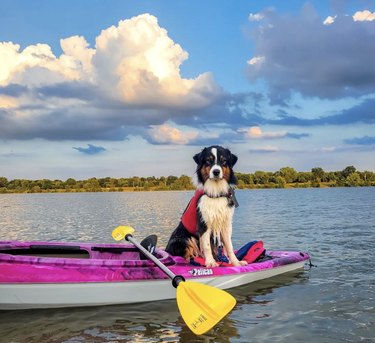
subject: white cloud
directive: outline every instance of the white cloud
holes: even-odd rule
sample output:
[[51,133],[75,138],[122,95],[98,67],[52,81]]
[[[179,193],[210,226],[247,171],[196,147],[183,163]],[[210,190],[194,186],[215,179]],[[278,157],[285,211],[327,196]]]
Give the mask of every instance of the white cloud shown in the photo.
[[272,131],[267,132],[263,132],[261,128],[257,126],[252,126],[254,127],[246,128],[242,128],[237,131],[240,132],[244,133],[245,137],[253,139],[268,139],[281,138],[286,137],[288,133],[285,131],[276,131],[272,132]]
[[[362,11],[357,11],[352,17],[354,21],[371,21],[375,20],[375,12],[371,12],[368,10],[364,10]],[[330,25],[334,23],[337,18],[337,15],[333,16],[329,16],[324,20],[323,24],[328,25]]]
[[180,66],[188,57],[188,53],[172,40],[165,29],[159,26],[157,18],[149,14],[145,14],[129,19],[120,21],[117,26],[112,26],[102,31],[96,39],[96,47],[91,49],[83,36],[74,36],[59,40],[63,53],[58,58],[54,55],[49,45],[45,44],[30,45],[21,51],[20,45],[10,42],[0,42],[0,85],[4,86],[14,83],[31,86],[44,85],[82,80],[93,84],[110,97],[128,104],[146,105],[183,106],[190,105],[194,107],[206,106],[222,93],[221,88],[217,86],[210,73],[204,73],[193,79],[182,78],[180,74]]
[[[20,51],[20,45],[9,42],[0,42],[0,59],[2,63],[0,65],[0,85],[5,86],[11,83],[17,83],[23,85],[33,86],[38,85],[51,84],[57,82],[76,80],[81,78],[82,66],[87,66],[88,63],[84,60],[79,59],[80,50],[75,46],[69,48],[68,43],[76,39],[72,37],[65,40],[61,40],[63,50],[65,49],[74,55],[64,54],[57,58],[53,53],[49,45],[45,44],[38,44],[27,46],[24,50]],[[80,38],[81,43],[85,42],[83,38]]]
[[323,23],[324,25],[328,25],[333,24],[335,20],[338,17],[336,16],[328,16],[324,21]]
[[[172,40],[165,29],[160,27],[156,17],[148,14],[144,14],[127,20],[120,21],[117,27],[113,26],[103,31],[96,39],[96,51],[93,62],[98,75],[98,83],[104,79],[111,91],[116,91],[123,101],[134,104],[151,103],[155,104],[184,105],[188,103],[194,103],[199,106],[208,104],[220,91],[213,80],[211,75],[207,73],[199,75],[196,79],[183,79],[180,74],[180,66],[188,57],[188,53]],[[202,88],[207,92],[203,97]]]
[[257,64],[262,64],[260,63],[264,62],[265,58],[262,56],[256,56],[247,61],[247,65],[248,64],[252,66],[256,65]]
[[192,140],[196,139],[198,136],[198,131],[190,131],[184,132],[177,128],[171,126],[167,124],[162,125],[152,126],[149,130],[150,137],[152,138],[155,143],[162,144],[177,144],[179,145],[184,144],[188,144]]
[[260,13],[250,13],[248,17],[249,21],[260,21],[264,18],[264,14]]
[[203,111],[224,96],[223,90],[216,84],[211,73],[203,73],[189,79],[181,77],[180,67],[188,57],[188,53],[168,36],[168,32],[158,24],[157,18],[149,14],[143,14],[120,22],[116,25],[105,29],[96,37],[95,47],[91,47],[84,37],[78,35],[60,39],[62,54],[57,57],[48,44],[37,44],[28,46],[22,50],[19,44],[11,42],[0,42],[0,86],[4,95],[0,99],[0,107],[4,111],[0,118],[0,137],[28,139],[38,137],[49,139],[76,139],[102,137],[114,139],[124,139],[130,132],[145,126],[161,124],[170,119],[184,119],[190,117],[197,110]]
[[95,53],[95,49],[87,48],[90,46],[83,36],[73,36],[68,38],[60,40],[60,44],[64,54],[60,56],[60,62],[65,68],[69,70],[76,71],[76,78],[83,78],[85,74],[89,78],[93,71],[92,62],[92,58]]
[[375,20],[375,12],[370,12],[369,10],[366,10],[362,11],[357,11],[353,16],[353,20],[356,21],[371,21]]

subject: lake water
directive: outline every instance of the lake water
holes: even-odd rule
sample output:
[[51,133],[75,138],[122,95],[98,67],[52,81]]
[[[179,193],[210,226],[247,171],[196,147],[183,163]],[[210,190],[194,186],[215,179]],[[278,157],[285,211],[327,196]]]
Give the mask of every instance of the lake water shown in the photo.
[[[143,304],[70,309],[55,309],[0,312],[0,342],[12,343],[31,343],[130,342],[361,342],[375,342],[375,275],[374,271],[375,245],[375,187],[367,188],[301,189],[237,191],[237,197],[241,206],[235,211],[233,241],[236,248],[251,240],[262,239],[267,249],[298,250],[309,252],[316,267],[253,284],[229,290],[237,299],[237,304],[233,311],[212,330],[203,336],[196,337],[186,327],[180,316],[174,300]],[[111,231],[119,225],[131,225],[137,230],[134,236],[139,240],[153,232],[159,236],[159,246],[164,246],[193,192],[137,192],[131,193],[28,194],[0,195],[0,240],[24,240],[112,242]]]

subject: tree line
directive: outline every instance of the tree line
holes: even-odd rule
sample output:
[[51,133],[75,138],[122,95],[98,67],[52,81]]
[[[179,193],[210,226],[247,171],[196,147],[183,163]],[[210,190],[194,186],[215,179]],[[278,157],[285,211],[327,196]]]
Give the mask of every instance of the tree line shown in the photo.
[[[70,178],[64,181],[60,180],[51,180],[47,179],[35,180],[17,179],[9,180],[4,177],[0,177],[0,193],[34,193],[57,192],[98,192],[107,191],[111,192],[132,191],[143,191],[182,190],[191,190],[195,189],[192,178],[183,174],[182,176],[140,177],[135,176],[127,178],[114,178],[110,177],[100,178],[90,178],[86,180],[77,180]],[[319,167],[312,168],[310,172],[299,172],[291,167],[285,167],[275,172],[257,171],[253,173],[235,173],[238,180],[238,189],[274,188],[326,187],[342,187],[375,186],[375,173],[371,171],[357,171],[354,166],[349,166],[340,171],[328,172]]]

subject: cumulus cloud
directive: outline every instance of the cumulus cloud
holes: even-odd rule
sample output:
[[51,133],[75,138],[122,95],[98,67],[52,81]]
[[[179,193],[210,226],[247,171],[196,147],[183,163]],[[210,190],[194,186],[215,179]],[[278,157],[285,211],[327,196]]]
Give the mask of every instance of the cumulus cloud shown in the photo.
[[286,131],[270,132],[264,132],[261,128],[257,126],[255,126],[245,129],[239,129],[239,132],[243,132],[246,137],[256,139],[262,139],[267,138],[269,139],[286,137],[287,136],[287,132]]
[[49,45],[45,44],[37,44],[28,46],[21,51],[20,45],[12,42],[0,42],[0,54],[2,63],[0,65],[0,86],[5,86],[13,83],[32,86],[79,79],[83,78],[83,73],[86,72],[90,65],[90,59],[95,50],[87,48],[88,44],[83,37],[71,37],[60,41],[62,49],[65,53],[58,58],[54,55]]
[[375,20],[375,12],[370,12],[369,10],[366,10],[362,11],[357,11],[353,16],[353,20],[356,21],[371,21]]
[[309,134],[305,133],[298,134],[296,133],[290,133],[286,131],[271,131],[265,132],[258,126],[251,126],[253,127],[246,128],[242,128],[238,129],[238,132],[243,134],[246,138],[253,139],[273,139],[288,138],[299,139],[301,138],[310,136]]
[[91,155],[95,155],[103,152],[107,150],[104,147],[92,145],[93,144],[87,144],[88,147],[87,148],[79,147],[74,147],[72,148],[84,154]]
[[248,78],[252,81],[261,79],[266,81],[270,88],[270,95],[273,101],[280,103],[294,92],[298,92],[305,96],[334,99],[342,97],[366,95],[375,92],[375,65],[372,60],[375,55],[375,21],[370,21],[373,15],[365,11],[356,13],[354,17],[342,15],[325,20],[325,25],[322,20],[311,6],[306,5],[299,15],[287,16],[268,10],[264,12],[264,18],[255,29],[252,36],[255,42],[254,56],[250,58],[247,67]]
[[148,14],[144,14],[130,19],[120,21],[117,26],[112,26],[103,30],[96,38],[96,47],[91,49],[83,36],[74,36],[59,40],[63,53],[57,58],[47,44],[38,44],[29,46],[21,51],[20,45],[10,42],[0,42],[0,54],[2,61],[0,68],[0,85],[4,86],[14,83],[32,85],[43,85],[74,80],[82,80],[92,82],[109,95],[128,104],[157,104],[166,106],[187,105],[198,107],[206,105],[221,93],[221,89],[215,83],[210,72],[199,75],[194,79],[183,79],[180,74],[180,66],[188,57],[188,53],[172,40],[165,29],[160,27],[156,17]]
[[215,125],[210,129],[200,129],[183,126],[179,126],[172,122],[168,122],[161,125],[151,126],[147,131],[142,133],[143,137],[151,144],[164,145],[181,145],[204,146],[219,144],[238,142],[244,141],[242,135],[226,126]]
[[187,144],[198,137],[198,131],[190,131],[184,132],[177,128],[171,126],[167,124],[157,126],[152,126],[149,131],[150,136],[153,142],[160,144]]
[[122,99],[128,103],[141,104],[186,105],[190,104],[198,107],[206,105],[220,92],[220,88],[214,83],[211,73],[200,74],[196,79],[183,79],[180,74],[180,66],[188,57],[188,53],[172,40],[165,29],[160,27],[156,17],[148,14],[144,14],[130,19],[120,21],[117,27],[112,26],[102,31],[96,39],[96,52],[93,58],[93,63],[97,72],[97,79],[109,84],[111,91],[115,90]]
[[48,44],[34,44],[21,49],[20,45],[12,42],[0,42],[0,135],[5,138],[26,139],[36,138],[55,139],[124,139],[129,132],[138,130],[133,126],[161,125],[169,119],[183,120],[186,116],[190,121],[196,111],[200,111],[220,101],[225,95],[222,89],[216,84],[211,73],[202,73],[194,78],[188,79],[182,77],[180,71],[181,64],[188,58],[188,53],[170,38],[167,31],[159,25],[156,17],[148,14],[144,14],[125,20],[121,20],[118,24],[105,29],[96,37],[95,47],[90,47],[85,38],[77,35],[59,40],[63,54],[56,56]]

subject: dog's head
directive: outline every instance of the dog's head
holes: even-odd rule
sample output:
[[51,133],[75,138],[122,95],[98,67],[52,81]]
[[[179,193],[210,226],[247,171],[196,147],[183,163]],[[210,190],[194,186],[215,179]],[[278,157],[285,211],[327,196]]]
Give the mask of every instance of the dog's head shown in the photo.
[[221,180],[226,180],[230,184],[236,184],[236,179],[233,172],[233,167],[236,163],[238,159],[236,155],[232,154],[230,150],[222,147],[214,145],[209,147],[204,148],[200,153],[196,154],[193,158],[197,165],[197,171],[198,181],[203,184],[208,180],[218,181]]

